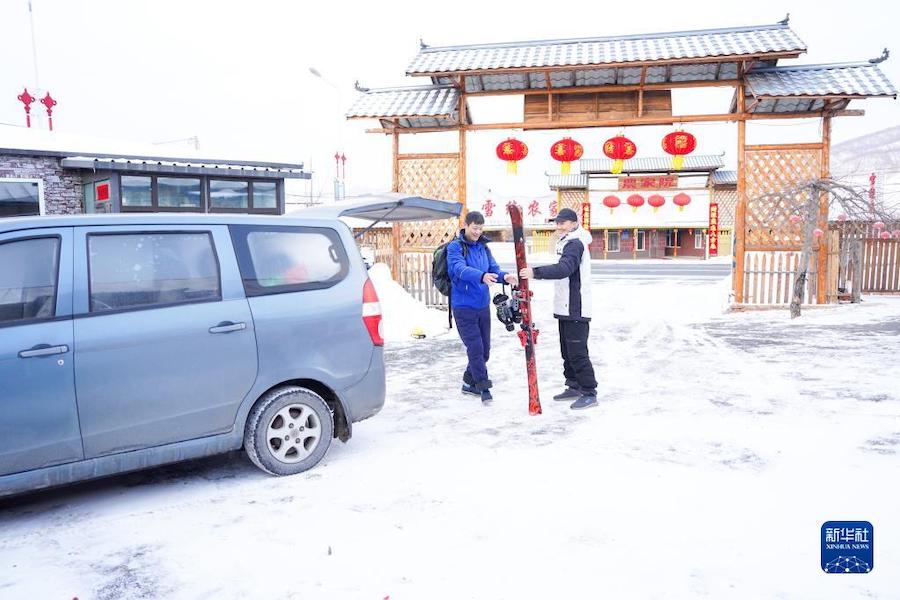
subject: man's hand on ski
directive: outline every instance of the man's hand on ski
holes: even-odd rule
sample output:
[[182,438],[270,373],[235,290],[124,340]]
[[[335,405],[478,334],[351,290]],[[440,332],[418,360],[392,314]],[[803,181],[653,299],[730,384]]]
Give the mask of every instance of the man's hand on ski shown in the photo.
[[497,282],[497,274],[488,272],[483,275],[482,279],[483,283],[488,284],[492,284]]
[[519,276],[524,279],[530,279],[534,277],[534,273],[532,267],[525,267],[519,271]]
[[506,274],[504,278],[505,283],[514,286],[518,284],[518,280],[514,274]]

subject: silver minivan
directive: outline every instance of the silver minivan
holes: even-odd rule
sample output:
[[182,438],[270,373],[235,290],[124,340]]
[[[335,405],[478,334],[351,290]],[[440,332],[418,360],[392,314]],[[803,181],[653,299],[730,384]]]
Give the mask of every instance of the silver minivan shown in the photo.
[[345,215],[373,220],[424,220],[459,215],[460,204],[388,195],[372,200],[306,210],[287,216],[164,214],[0,218],[0,496],[109,475],[243,448],[253,463],[270,474],[287,475],[305,471],[320,462],[334,437],[347,442],[353,425],[379,412],[386,396],[380,305],[350,229],[337,217]]

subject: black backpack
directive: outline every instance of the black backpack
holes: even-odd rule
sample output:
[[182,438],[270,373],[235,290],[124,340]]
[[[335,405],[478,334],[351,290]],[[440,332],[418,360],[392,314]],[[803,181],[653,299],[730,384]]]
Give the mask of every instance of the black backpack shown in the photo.
[[[452,328],[452,307],[449,300],[452,284],[448,269],[447,259],[448,247],[451,244],[459,241],[457,238],[441,245],[433,252],[432,273],[433,284],[441,294],[448,297],[448,327]],[[468,249],[467,245],[460,243],[461,250],[464,260],[467,258]]]
[[[432,273],[433,284],[442,295],[450,297],[451,289],[451,279],[448,270],[447,258],[448,246],[459,241],[457,238],[441,245],[433,252]],[[463,258],[467,258],[467,253],[468,249],[466,244],[460,244]]]

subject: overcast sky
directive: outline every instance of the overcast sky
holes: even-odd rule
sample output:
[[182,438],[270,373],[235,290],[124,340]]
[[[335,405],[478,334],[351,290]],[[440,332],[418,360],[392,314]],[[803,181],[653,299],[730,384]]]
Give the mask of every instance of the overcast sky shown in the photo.
[[[35,75],[27,0],[0,0],[0,123],[23,124],[23,110],[16,98],[24,86],[49,91],[58,101],[53,124],[60,131],[153,142],[198,137],[203,154],[264,160],[271,159],[312,163],[319,187],[330,191],[334,151],[341,147],[347,156],[350,192],[384,190],[390,187],[390,138],[363,133],[375,122],[345,122],[341,114],[353,100],[353,80],[372,87],[429,83],[404,76],[421,38],[431,46],[536,39],[603,36],[775,23],[791,11],[791,26],[809,49],[796,63],[851,62],[875,57],[894,42],[900,9],[890,1],[822,2],[759,1],[744,3],[681,1],[617,2],[363,2],[212,1],[32,0],[37,48],[39,86]],[[600,157],[600,144],[616,129],[519,134],[531,147],[531,156],[520,165],[520,177],[511,184],[492,149],[508,133],[490,130],[469,136],[469,199],[479,203],[490,187],[496,197],[517,194],[540,196],[549,193],[542,173],[559,169],[547,154],[551,141],[568,133],[583,143],[587,157]],[[867,116],[835,119],[834,142],[900,124],[900,104],[893,100],[873,99],[850,104],[866,110]],[[748,142],[813,141],[818,135],[818,121],[798,127],[783,121],[750,124]],[[688,127],[699,139],[698,154],[725,154],[727,164],[734,165],[735,124],[708,124]],[[675,114],[728,111],[729,90],[675,93]],[[471,105],[475,120],[520,120],[521,97],[496,102],[484,101]],[[455,151],[456,135],[435,134],[404,137],[401,151]],[[659,156],[659,140],[670,127],[646,127],[627,130],[643,156]],[[900,84],[900,53],[881,66],[896,87]],[[178,143],[160,146],[162,153],[178,154]],[[313,66],[325,79],[309,74]]]

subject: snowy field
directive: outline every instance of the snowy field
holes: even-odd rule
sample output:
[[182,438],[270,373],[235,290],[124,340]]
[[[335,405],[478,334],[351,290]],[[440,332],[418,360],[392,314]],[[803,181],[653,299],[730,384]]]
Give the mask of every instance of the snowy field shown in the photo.
[[[381,414],[356,426],[350,444],[335,443],[321,465],[304,475],[275,479],[261,473],[239,453],[37,494],[0,505],[0,599],[290,599],[415,600],[628,598],[799,599],[900,598],[900,298],[868,297],[863,305],[809,310],[792,323],[785,312],[722,314],[728,284],[683,281],[639,282],[625,279],[596,285],[590,349],[600,383],[600,407],[579,413],[550,398],[562,383],[556,324],[550,316],[551,285],[537,281],[538,362],[544,415],[528,416],[523,353],[516,337],[494,322],[491,368],[496,402],[487,407],[458,391],[465,356],[455,331],[415,340],[397,331],[388,345],[388,400]],[[819,567],[819,528],[827,520],[869,520],[874,526],[874,571],[864,575],[827,575]]]

